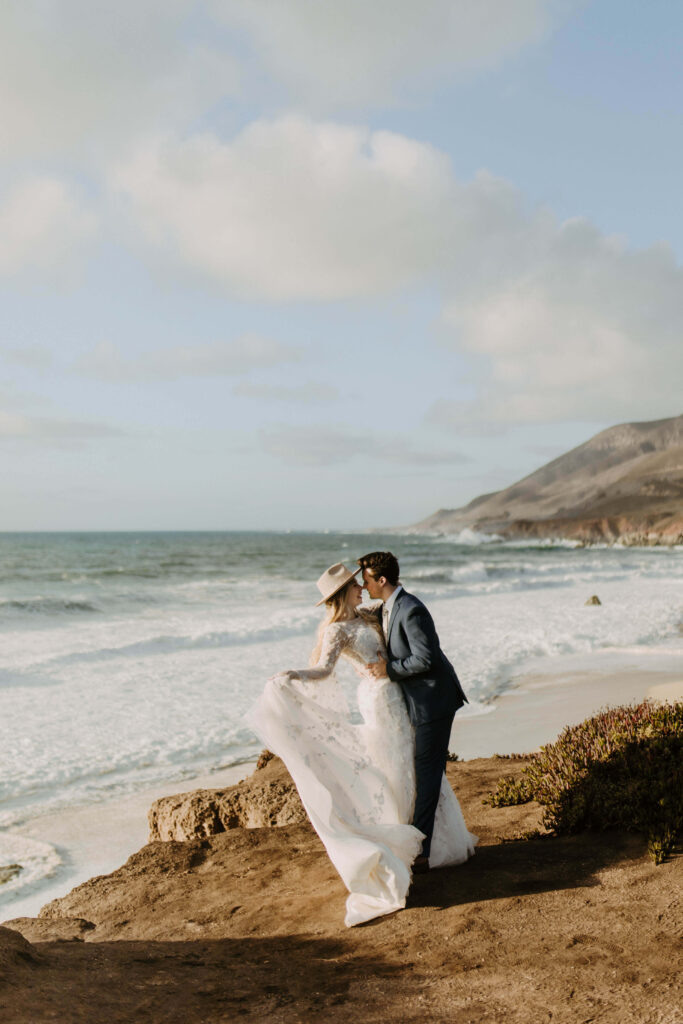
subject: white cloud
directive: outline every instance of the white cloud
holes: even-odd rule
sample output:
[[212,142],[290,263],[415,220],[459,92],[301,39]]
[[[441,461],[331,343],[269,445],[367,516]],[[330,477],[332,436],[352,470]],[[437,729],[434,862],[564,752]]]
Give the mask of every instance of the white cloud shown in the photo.
[[318,112],[333,105],[384,104],[404,97],[410,102],[436,80],[496,62],[541,38],[577,4],[577,0],[371,0],[196,0],[125,0],[118,4],[94,3],[90,0],[5,0],[0,11],[0,151],[5,159],[83,152],[96,162],[129,139],[156,130],[183,129],[223,100],[239,101],[241,93],[259,97],[274,110],[292,104]]
[[190,377],[215,376],[236,376],[258,368],[264,368],[298,360],[301,356],[297,349],[257,334],[245,334],[229,342],[201,343],[193,345],[175,346],[130,357],[110,342],[103,342],[77,360],[73,367],[77,372],[100,379],[123,381],[167,381]]
[[493,424],[560,421],[578,418],[600,422],[659,417],[678,414],[683,376],[683,272],[669,249],[663,245],[640,251],[630,249],[624,241],[604,236],[586,220],[578,219],[559,224],[547,215],[525,218],[520,214],[518,226],[504,225],[497,239],[488,238],[491,266],[471,275],[458,291],[457,280],[444,311],[444,323],[453,330],[451,344],[478,359],[482,383],[479,398],[468,404],[439,403],[432,418],[451,425],[484,421]]
[[344,463],[356,457],[382,462],[417,467],[428,465],[455,464],[467,461],[467,457],[458,451],[435,448],[417,448],[411,439],[401,436],[352,431],[342,426],[327,426],[295,427],[281,424],[261,431],[261,442],[265,451],[288,462],[317,466],[334,465]]
[[239,397],[244,397],[288,403],[295,405],[325,404],[336,401],[339,397],[339,391],[336,387],[311,381],[291,386],[260,384],[249,381],[240,381],[233,389],[233,394]]
[[229,293],[272,300],[333,300],[406,290],[427,282],[443,295],[442,331],[445,343],[467,356],[470,380],[480,385],[477,399],[464,405],[441,400],[432,412],[432,420],[443,425],[476,426],[582,418],[598,422],[674,415],[678,410],[683,354],[683,272],[666,246],[637,251],[581,218],[561,223],[547,210],[527,210],[517,189],[483,172],[466,185],[456,180],[446,156],[432,147],[398,135],[288,116],[273,122],[256,122],[227,144],[211,136],[150,145],[117,171],[112,181],[144,228],[146,240],[178,264]]
[[104,423],[59,418],[29,416],[18,412],[11,412],[0,410],[0,441],[22,441],[61,446],[67,444],[106,437],[118,436],[123,432]]
[[329,109],[329,105],[388,104],[402,97],[411,101],[436,80],[495,63],[540,39],[578,3],[567,0],[414,0],[326,0],[209,0],[209,6],[227,25],[242,24],[252,41],[256,60],[270,70],[277,81],[287,84],[295,97],[313,110]]
[[301,299],[329,300],[399,289],[430,273],[443,256],[453,233],[454,183],[447,158],[432,147],[394,134],[288,116],[273,122],[256,121],[227,144],[208,134],[185,141],[158,141],[144,147],[112,173],[110,184],[161,259],[169,260],[239,296],[280,300]]
[[14,442],[45,447],[74,447],[93,439],[122,436],[123,431],[102,421],[83,420],[66,414],[44,415],[43,410],[51,411],[52,403],[42,395],[24,392],[15,389],[0,390],[0,441],[9,445]]
[[135,3],[105,4],[84,0],[60,0],[59,4],[28,0],[7,0],[0,13],[0,151],[5,159],[85,152],[97,160],[121,142],[160,125],[180,126],[225,94],[236,92],[237,74],[233,57],[193,39],[187,21],[197,6],[190,0],[139,0]]
[[233,294],[276,300],[333,300],[406,290],[427,282],[443,295],[442,329],[445,343],[468,357],[470,379],[479,383],[479,398],[467,404],[438,403],[431,419],[446,425],[547,421],[580,418],[600,422],[676,414],[683,368],[683,273],[666,245],[638,251],[580,218],[561,223],[547,210],[527,210],[517,189],[483,172],[466,185],[456,180],[446,156],[432,147],[398,135],[287,116],[274,122],[256,122],[227,144],[207,135],[183,142],[154,142],[118,170],[112,181],[143,226],[147,241],[186,269]]
[[66,183],[53,177],[32,177],[14,186],[0,201],[0,275],[29,274],[62,278],[69,275],[73,270],[84,246],[93,235],[96,225],[94,215],[86,209]]
[[40,371],[47,371],[53,364],[54,360],[52,351],[44,346],[36,345],[29,345],[22,348],[6,347],[0,348],[0,354],[8,362],[30,369]]

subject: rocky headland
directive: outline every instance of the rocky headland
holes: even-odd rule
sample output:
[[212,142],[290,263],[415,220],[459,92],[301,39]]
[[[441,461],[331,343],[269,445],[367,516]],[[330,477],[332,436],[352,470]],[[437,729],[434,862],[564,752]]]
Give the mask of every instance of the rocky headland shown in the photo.
[[482,802],[502,775],[518,777],[529,758],[483,759],[448,764],[448,775],[460,799],[469,826],[481,839],[476,855],[465,865],[416,877],[406,910],[350,931],[343,926],[345,890],[305,816],[290,778],[279,760],[269,759],[244,783],[222,790],[203,790],[156,801],[150,812],[150,842],[113,873],[93,878],[43,908],[38,917],[6,921],[0,929],[0,1020],[5,1024],[81,1024],[187,1024],[243,1020],[282,1022],[457,1022],[461,1024],[538,1024],[549,1021],[617,1024],[677,1024],[681,1019],[681,938],[683,927],[680,856],[656,867],[648,857],[645,838],[620,830],[561,837],[544,834],[540,804],[495,807]]
[[442,509],[409,529],[416,532],[457,533],[466,528],[511,539],[568,539],[583,543],[620,543],[626,545],[674,545],[683,543],[683,416],[658,421],[623,424],[601,432],[582,445],[548,463],[533,473],[504,490],[481,496],[460,509]]

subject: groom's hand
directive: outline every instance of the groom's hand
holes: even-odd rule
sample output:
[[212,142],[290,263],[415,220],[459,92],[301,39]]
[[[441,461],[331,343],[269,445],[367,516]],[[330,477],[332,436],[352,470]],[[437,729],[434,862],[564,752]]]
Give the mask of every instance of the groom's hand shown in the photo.
[[367,664],[367,667],[370,673],[374,678],[379,679],[388,678],[387,669],[386,670],[387,662],[380,657],[376,662]]

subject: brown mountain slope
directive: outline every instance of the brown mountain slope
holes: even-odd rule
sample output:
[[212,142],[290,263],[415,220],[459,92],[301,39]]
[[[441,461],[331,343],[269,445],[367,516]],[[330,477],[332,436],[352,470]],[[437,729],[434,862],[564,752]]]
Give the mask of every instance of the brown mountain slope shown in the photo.
[[583,540],[620,540],[632,543],[683,543],[683,416],[656,421],[618,425],[601,432],[584,444],[563,455],[506,489],[479,497],[461,509],[439,511],[415,527],[419,531],[455,532],[466,527],[507,536],[568,537]]

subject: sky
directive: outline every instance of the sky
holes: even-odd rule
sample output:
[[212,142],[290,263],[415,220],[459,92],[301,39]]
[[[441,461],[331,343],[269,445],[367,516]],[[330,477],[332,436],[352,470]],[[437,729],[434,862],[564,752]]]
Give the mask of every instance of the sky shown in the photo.
[[356,529],[408,524],[508,485],[610,425],[683,413],[683,258],[682,7],[667,0],[231,0],[129,0],[107,5],[84,0],[6,0],[0,13],[0,530]]

